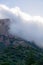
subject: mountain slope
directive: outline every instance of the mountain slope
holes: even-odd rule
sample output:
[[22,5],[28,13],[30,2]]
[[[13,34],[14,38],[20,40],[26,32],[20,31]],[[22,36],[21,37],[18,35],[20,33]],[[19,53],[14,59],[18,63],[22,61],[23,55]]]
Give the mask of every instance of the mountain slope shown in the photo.
[[[10,21],[9,19],[2,19],[0,20],[0,65],[3,65],[4,64],[4,65],[31,65],[32,64],[33,65],[33,64],[36,64],[37,65],[38,62],[38,65],[40,64],[41,65],[40,63],[42,63],[43,64],[42,62],[43,62],[43,50],[41,49],[38,46],[36,46],[34,42],[31,42],[31,41],[27,41],[17,36],[15,36],[15,35],[13,36],[8,33],[8,25]],[[41,62],[39,63],[39,61]],[[41,60],[41,61],[40,61]],[[29,61],[29,62],[28,62]]]

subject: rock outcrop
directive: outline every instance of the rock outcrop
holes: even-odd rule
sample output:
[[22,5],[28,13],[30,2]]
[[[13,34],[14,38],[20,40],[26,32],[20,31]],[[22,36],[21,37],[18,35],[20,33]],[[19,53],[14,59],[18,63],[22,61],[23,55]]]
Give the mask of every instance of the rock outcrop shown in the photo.
[[10,20],[8,19],[0,19],[0,34],[5,35],[9,34],[8,33],[8,27]]

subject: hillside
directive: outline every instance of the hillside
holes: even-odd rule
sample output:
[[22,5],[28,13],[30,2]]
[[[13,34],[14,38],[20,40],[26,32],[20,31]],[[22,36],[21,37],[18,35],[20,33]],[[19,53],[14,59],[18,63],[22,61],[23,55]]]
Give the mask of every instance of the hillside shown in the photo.
[[8,23],[11,21],[8,19],[1,19],[0,22],[0,65],[43,65],[43,50],[38,47],[33,43],[35,42],[27,41],[17,36],[15,36],[9,35],[8,30]]

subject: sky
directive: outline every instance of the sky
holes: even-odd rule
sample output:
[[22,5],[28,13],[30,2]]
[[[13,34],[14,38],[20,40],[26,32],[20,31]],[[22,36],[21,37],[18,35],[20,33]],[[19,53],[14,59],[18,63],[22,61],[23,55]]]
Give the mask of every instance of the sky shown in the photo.
[[21,10],[31,15],[34,15],[43,16],[43,0],[0,0],[0,4],[2,4],[6,5],[11,8],[14,7],[18,6]]

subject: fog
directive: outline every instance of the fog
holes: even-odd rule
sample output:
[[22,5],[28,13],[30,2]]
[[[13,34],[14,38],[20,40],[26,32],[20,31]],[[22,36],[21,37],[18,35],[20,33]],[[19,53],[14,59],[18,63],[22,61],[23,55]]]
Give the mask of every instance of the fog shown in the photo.
[[10,19],[10,23],[9,26],[8,24],[9,28],[8,32],[13,35],[16,35],[20,37],[29,41],[34,41],[36,45],[37,45],[42,48],[43,48],[43,17],[39,16],[33,16],[29,14],[24,12],[18,7],[17,6],[13,8],[10,8],[5,5],[0,4],[0,19],[1,19],[5,18],[3,19],[8,18]]

